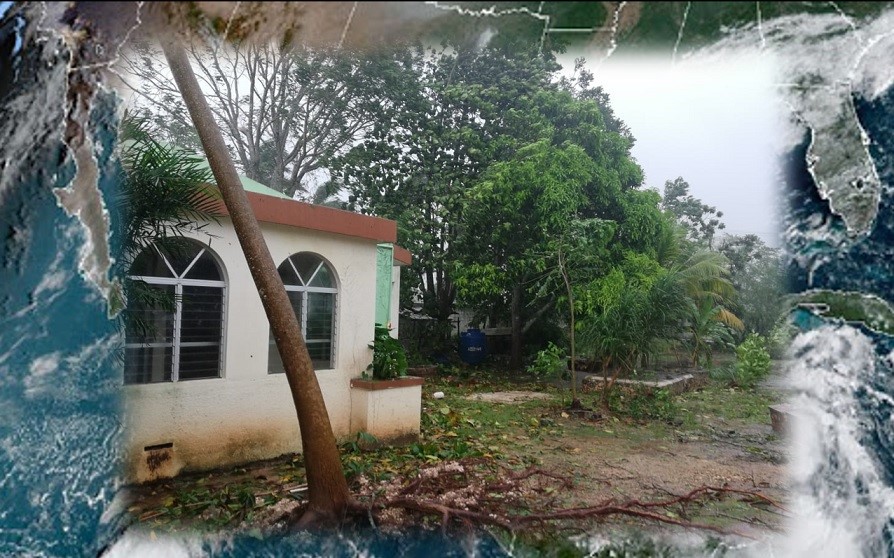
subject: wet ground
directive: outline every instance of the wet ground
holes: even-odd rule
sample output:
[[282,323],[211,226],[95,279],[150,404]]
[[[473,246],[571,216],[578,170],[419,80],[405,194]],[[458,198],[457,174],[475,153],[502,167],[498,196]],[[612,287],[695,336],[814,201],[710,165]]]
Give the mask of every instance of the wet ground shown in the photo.
[[[548,386],[466,378],[431,378],[423,388],[423,437],[412,447],[363,452],[348,443],[342,447],[345,467],[356,491],[360,477],[375,481],[397,478],[413,479],[422,467],[468,456],[484,456],[516,470],[533,465],[572,478],[575,488],[555,495],[561,507],[595,506],[610,499],[651,501],[665,499],[704,486],[754,491],[784,505],[786,494],[786,441],[772,431],[768,406],[784,400],[783,383],[775,376],[751,391],[733,388],[709,382],[693,391],[656,402],[628,392],[616,403],[626,412],[604,412],[598,393],[580,393],[584,406],[595,412],[584,415],[569,412],[569,392]],[[287,457],[224,471],[181,475],[176,479],[131,488],[127,502],[138,524],[154,529],[189,529],[241,531],[265,531],[303,502],[304,474],[300,455]],[[739,494],[668,512],[684,519],[759,534],[781,529],[786,512]],[[590,527],[607,531],[633,526],[655,528],[654,524],[619,517]],[[443,399],[431,398],[436,391],[446,392]]]

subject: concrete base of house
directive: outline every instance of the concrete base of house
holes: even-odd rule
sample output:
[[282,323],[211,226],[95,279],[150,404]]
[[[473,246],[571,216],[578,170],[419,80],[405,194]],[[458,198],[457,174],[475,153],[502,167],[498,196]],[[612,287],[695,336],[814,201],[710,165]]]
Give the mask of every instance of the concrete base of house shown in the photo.
[[351,430],[355,432],[365,432],[374,436],[379,443],[391,445],[406,445],[419,439],[421,419],[421,397],[423,378],[415,377],[406,377],[390,380],[373,380],[351,379]]

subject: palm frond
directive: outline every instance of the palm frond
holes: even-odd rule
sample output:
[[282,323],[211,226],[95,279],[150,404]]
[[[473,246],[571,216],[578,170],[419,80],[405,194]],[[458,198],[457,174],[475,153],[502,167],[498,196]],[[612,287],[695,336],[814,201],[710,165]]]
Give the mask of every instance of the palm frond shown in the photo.
[[144,249],[166,237],[181,236],[187,231],[201,230],[208,222],[217,222],[220,193],[212,184],[213,176],[202,158],[190,154],[177,147],[163,144],[153,139],[150,124],[144,119],[126,116],[121,123],[119,139],[119,154],[125,177],[115,203],[122,216],[121,235],[125,260],[131,259]]
[[725,325],[738,331],[744,331],[745,327],[741,319],[725,308],[719,307],[716,312],[716,319]]

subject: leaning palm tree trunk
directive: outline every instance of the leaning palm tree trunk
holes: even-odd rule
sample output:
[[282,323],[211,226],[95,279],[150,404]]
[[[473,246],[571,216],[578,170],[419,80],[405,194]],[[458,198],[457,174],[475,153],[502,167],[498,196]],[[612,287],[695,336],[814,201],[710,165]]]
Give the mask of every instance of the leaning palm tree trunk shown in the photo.
[[172,73],[200,137],[204,150],[228,211],[265,310],[281,357],[298,417],[308,484],[309,505],[298,526],[332,522],[341,518],[347,508],[350,498],[338,450],[325,404],[300,328],[280,277],[227,150],[223,138],[194,74],[183,46],[176,39],[163,45],[163,49]]

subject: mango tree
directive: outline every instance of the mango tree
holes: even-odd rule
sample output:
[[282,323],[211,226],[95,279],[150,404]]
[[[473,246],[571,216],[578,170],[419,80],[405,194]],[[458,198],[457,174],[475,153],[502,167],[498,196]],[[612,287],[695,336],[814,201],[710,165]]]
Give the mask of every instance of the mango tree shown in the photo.
[[[570,144],[557,147],[544,140],[521,149],[511,161],[493,164],[486,173],[483,180],[467,192],[465,216],[456,252],[458,261],[455,270],[456,283],[462,300],[472,307],[508,303],[511,328],[510,368],[517,370],[521,367],[523,334],[555,301],[555,294],[547,296],[545,301],[531,296],[545,276],[542,256],[551,241],[564,235],[586,202],[584,187],[592,178],[596,166],[578,145]],[[540,303],[542,310],[532,310],[533,303]]]
[[529,125],[533,99],[539,90],[550,86],[550,77],[559,68],[549,55],[540,56],[529,48],[512,48],[490,45],[483,48],[453,42],[450,49],[408,49],[402,61],[406,72],[401,112],[379,122],[367,134],[364,141],[334,162],[332,171],[348,192],[348,208],[397,220],[399,224],[399,242],[414,253],[414,261],[402,278],[402,284],[417,286],[423,295],[424,312],[445,324],[453,312],[457,289],[451,272],[457,253],[455,246],[463,219],[465,193],[494,161],[509,159],[518,148],[537,138],[536,127]]

